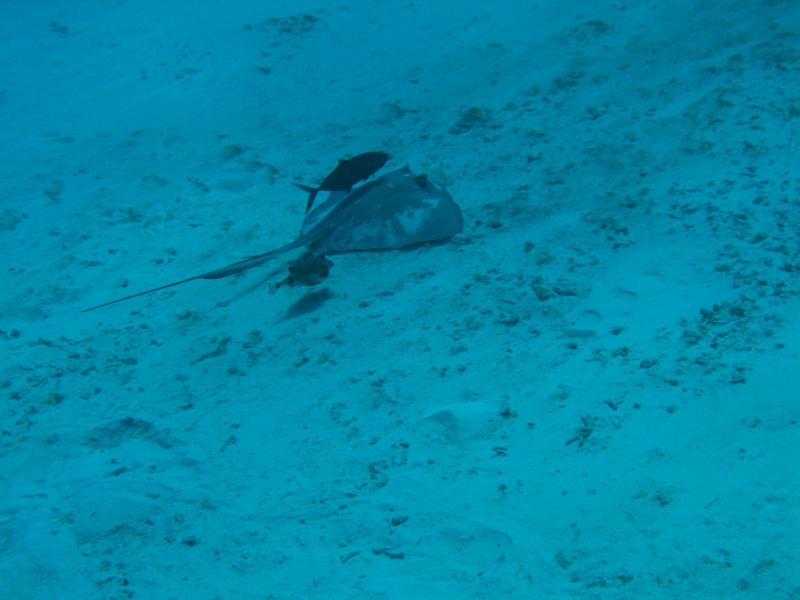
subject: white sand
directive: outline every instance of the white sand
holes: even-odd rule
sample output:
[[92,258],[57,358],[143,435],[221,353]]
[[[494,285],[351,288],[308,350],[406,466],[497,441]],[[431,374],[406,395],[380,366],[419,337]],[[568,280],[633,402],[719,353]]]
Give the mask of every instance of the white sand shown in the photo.
[[[798,473],[800,353],[800,5],[790,1],[494,2],[183,2],[84,2],[7,3],[0,24],[1,250],[4,261],[0,310],[2,421],[0,428],[0,598],[282,599],[287,598],[800,598],[800,477]],[[465,232],[446,245],[409,251],[336,256],[321,306],[304,305],[305,289],[243,292],[286,260],[237,278],[195,282],[83,315],[81,308],[218,267],[289,241],[301,223],[305,198],[291,183],[319,181],[338,159],[368,150],[383,150],[447,186],[465,213]]]

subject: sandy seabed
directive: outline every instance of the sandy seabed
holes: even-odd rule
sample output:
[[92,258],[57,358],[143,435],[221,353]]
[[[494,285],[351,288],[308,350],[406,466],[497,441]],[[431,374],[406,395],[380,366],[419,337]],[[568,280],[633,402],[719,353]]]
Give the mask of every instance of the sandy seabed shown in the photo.
[[[794,1],[425,2],[87,1],[7,4],[0,26],[0,250],[4,259],[0,303],[0,597],[12,599],[568,598],[591,599],[800,599],[800,363],[800,5]],[[241,277],[191,283],[86,314],[85,307],[212,269],[290,241],[301,223],[306,199],[293,182],[318,183],[340,158],[379,149],[448,188],[465,213],[465,231],[446,244],[408,250],[337,255],[329,279],[318,288],[268,290],[263,280],[283,277],[284,258]]]

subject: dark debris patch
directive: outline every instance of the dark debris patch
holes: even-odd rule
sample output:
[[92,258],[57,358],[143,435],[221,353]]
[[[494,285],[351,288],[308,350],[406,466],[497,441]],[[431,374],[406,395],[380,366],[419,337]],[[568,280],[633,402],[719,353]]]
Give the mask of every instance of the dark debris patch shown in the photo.
[[247,31],[255,30],[269,33],[273,33],[294,35],[307,33],[313,30],[322,23],[321,19],[310,13],[299,13],[283,17],[270,17],[261,22],[254,25],[250,24],[245,25],[244,28]]
[[385,556],[391,559],[397,560],[401,560],[405,558],[405,554],[402,552],[393,552],[386,548],[377,548],[372,550],[372,553],[379,556]]
[[177,442],[168,434],[168,430],[156,428],[151,422],[133,417],[124,417],[91,430],[83,444],[98,449],[109,449],[114,448],[127,441],[138,439],[150,441],[164,449],[171,449]]

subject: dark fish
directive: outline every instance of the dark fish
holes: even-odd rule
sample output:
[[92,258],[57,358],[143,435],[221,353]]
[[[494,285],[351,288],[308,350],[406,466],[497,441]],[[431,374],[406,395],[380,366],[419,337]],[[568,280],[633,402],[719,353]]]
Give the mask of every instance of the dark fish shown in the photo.
[[383,152],[366,152],[349,159],[340,159],[336,168],[328,175],[324,179],[320,185],[316,188],[296,183],[295,185],[309,194],[306,210],[307,214],[311,209],[317,194],[321,191],[340,191],[349,192],[355,184],[366,179],[383,167],[391,156]]
[[87,312],[119,302],[199,279],[219,279],[243,272],[263,264],[275,257],[296,248],[307,247],[313,252],[312,256],[322,256],[317,262],[311,261],[311,269],[303,275],[300,270],[297,275],[311,281],[318,276],[327,275],[324,255],[339,252],[391,249],[448,239],[462,231],[463,221],[460,209],[446,190],[431,183],[425,175],[414,175],[407,166],[364,184],[349,193],[334,190],[326,200],[306,216],[300,236],[283,246],[245,259],[218,269],[114,300],[83,310]]

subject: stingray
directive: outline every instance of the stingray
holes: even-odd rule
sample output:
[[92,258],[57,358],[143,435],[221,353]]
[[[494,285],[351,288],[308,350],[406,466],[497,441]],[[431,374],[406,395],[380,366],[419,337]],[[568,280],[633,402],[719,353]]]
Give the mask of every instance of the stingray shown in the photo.
[[113,304],[200,279],[220,279],[249,270],[293,249],[305,247],[315,256],[324,258],[325,254],[357,251],[397,249],[429,242],[443,241],[461,232],[464,226],[461,210],[447,190],[431,183],[426,175],[414,175],[407,166],[372,180],[349,191],[332,191],[326,200],[306,215],[299,236],[285,245],[214,270],[103,303],[83,310],[87,312]]
[[326,176],[320,185],[316,188],[297,183],[295,185],[309,194],[306,207],[306,214],[310,212],[317,194],[321,191],[341,191],[350,192],[354,185],[367,179],[376,172],[381,169],[390,157],[385,152],[366,152],[349,159],[340,159],[334,170]]

